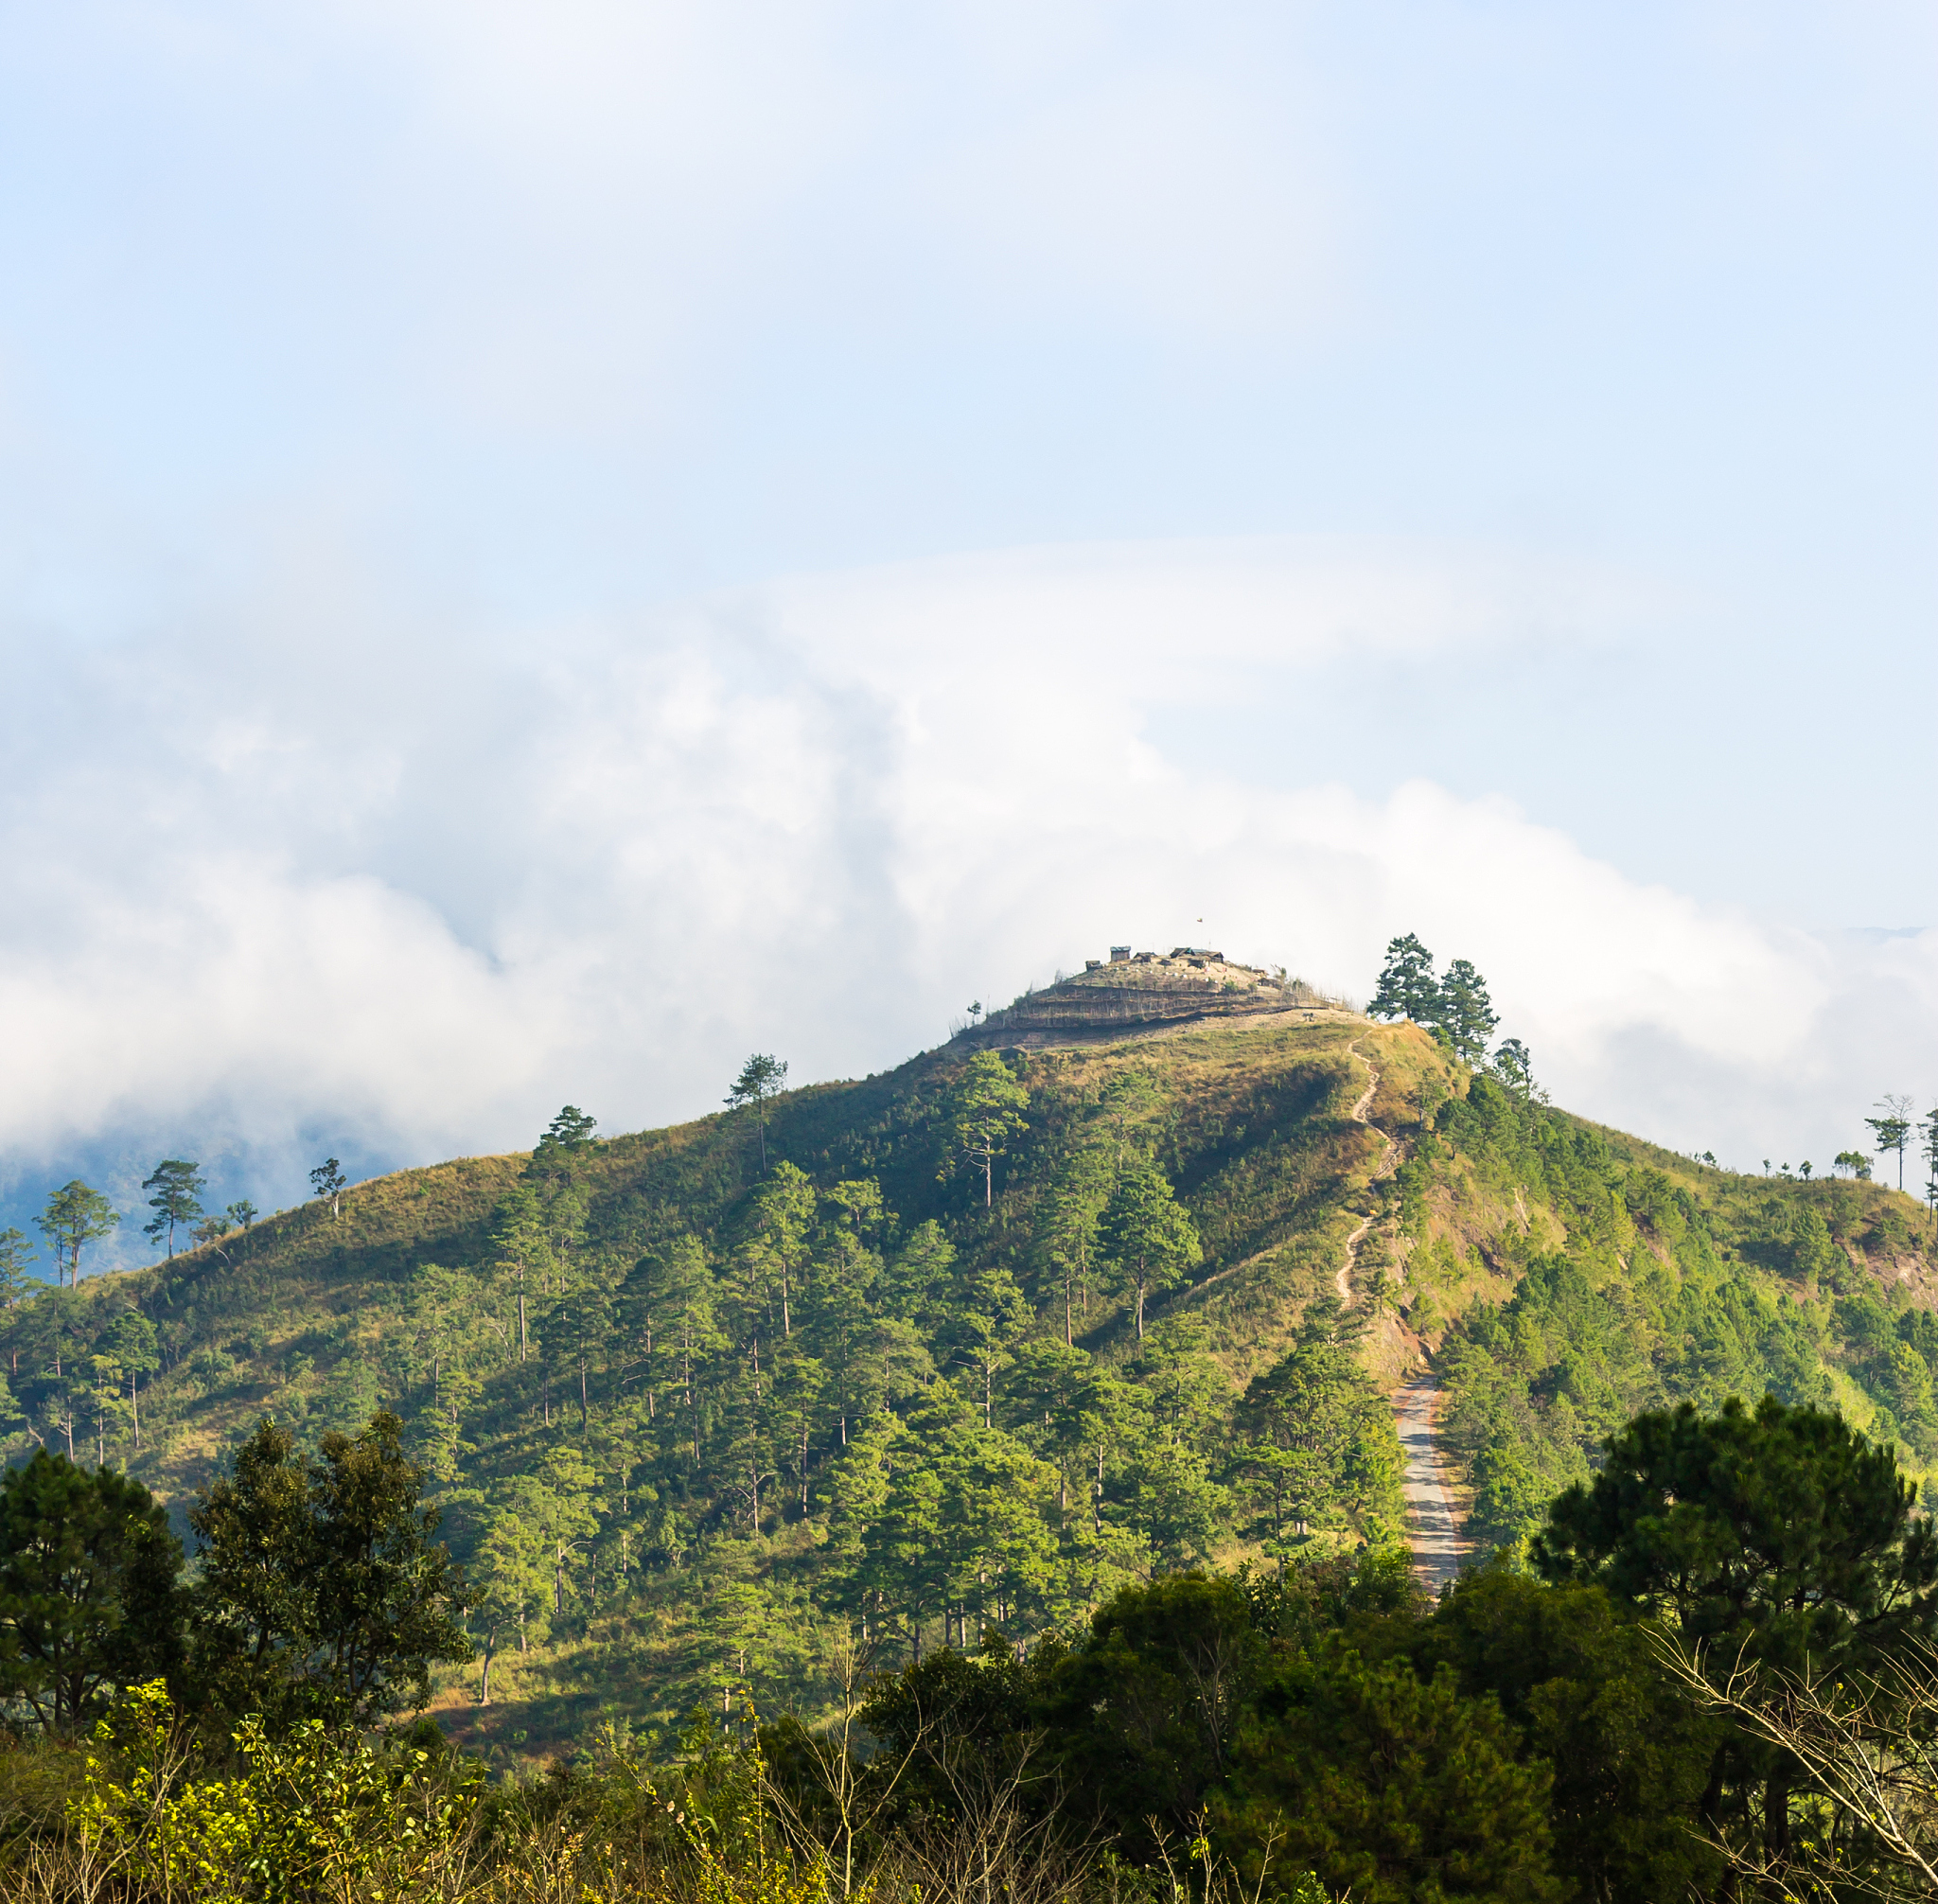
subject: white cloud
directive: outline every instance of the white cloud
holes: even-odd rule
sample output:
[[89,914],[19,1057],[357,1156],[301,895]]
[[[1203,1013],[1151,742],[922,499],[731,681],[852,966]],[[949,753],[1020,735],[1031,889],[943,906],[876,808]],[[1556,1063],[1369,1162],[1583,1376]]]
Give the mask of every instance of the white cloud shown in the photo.
[[1144,704],[1189,691],[1236,699],[1272,670],[1303,670],[1302,719],[1381,725],[1353,686],[1352,661],[1378,647],[1596,638],[1601,605],[1638,598],[1617,580],[1427,551],[1203,544],[1178,549],[1043,551],[789,583],[689,607],[641,627],[556,630],[519,642],[395,634],[318,661],[300,615],[288,640],[206,638],[127,648],[46,672],[54,716],[14,759],[6,798],[7,908],[0,928],[0,1150],[23,1161],[135,1129],[200,1130],[273,1147],[317,1129],[360,1132],[373,1154],[415,1157],[517,1143],[568,1098],[619,1128],[708,1110],[747,1049],[781,1050],[801,1079],[877,1068],[936,1040],[970,996],[999,998],[1115,941],[1214,943],[1363,993],[1394,932],[1477,961],[1561,1102],[1668,1141],[1749,1160],[1843,1148],[1877,1091],[1938,1084],[1938,938],[1812,938],[1630,882],[1507,805],[1413,781],[1382,802],[1318,785],[1282,792],[1177,767],[1143,735]]

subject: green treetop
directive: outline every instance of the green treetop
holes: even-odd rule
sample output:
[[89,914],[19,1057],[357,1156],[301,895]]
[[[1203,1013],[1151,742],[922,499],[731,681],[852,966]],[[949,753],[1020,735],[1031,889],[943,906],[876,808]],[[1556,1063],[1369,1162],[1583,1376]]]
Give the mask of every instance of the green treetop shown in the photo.
[[1103,1212],[1100,1228],[1105,1248],[1135,1293],[1136,1339],[1143,1341],[1146,1297],[1175,1287],[1188,1268],[1203,1258],[1197,1229],[1189,1213],[1175,1200],[1170,1183],[1155,1166],[1140,1158],[1126,1165]]
[[9,1310],[17,1307],[26,1293],[31,1280],[27,1267],[34,1259],[26,1235],[16,1227],[9,1227],[0,1231],[0,1306]]
[[758,1127],[761,1167],[764,1172],[766,1168],[765,1138],[765,1113],[767,1102],[784,1087],[788,1067],[786,1063],[770,1054],[755,1053],[747,1060],[724,1102],[732,1110],[750,1108],[754,1111]]
[[979,1167],[985,1177],[985,1208],[993,1206],[993,1164],[995,1156],[1004,1154],[1009,1139],[1025,1127],[1029,1094],[995,1051],[980,1051],[971,1058],[957,1080],[948,1102],[945,1160],[941,1174],[945,1177],[961,1166]]
[[105,1197],[79,1179],[74,1179],[51,1194],[37,1225],[54,1245],[59,1278],[78,1287],[80,1254],[85,1244],[109,1235],[122,1220]]
[[1408,934],[1390,941],[1374,996],[1367,1007],[1367,1015],[1389,1019],[1402,1017],[1423,1025],[1436,1022],[1440,1004],[1440,987],[1434,975],[1434,957],[1416,935]]
[[544,1180],[561,1176],[570,1182],[581,1162],[596,1149],[593,1136],[598,1120],[575,1106],[567,1103],[553,1119],[534,1149],[530,1169],[533,1174]]
[[177,1581],[185,1558],[163,1509],[140,1485],[106,1467],[90,1473],[43,1447],[26,1464],[0,1476],[0,1701],[20,1702],[45,1732],[71,1733],[92,1719],[114,1688],[176,1670],[180,1663],[181,1614]]
[[142,1190],[152,1192],[148,1205],[156,1213],[142,1233],[158,1242],[166,1235],[168,1260],[172,1260],[175,1228],[179,1225],[186,1227],[203,1213],[199,1195],[207,1187],[196,1162],[180,1159],[164,1159],[142,1184]]
[[1457,1057],[1471,1067],[1478,1067],[1487,1055],[1488,1043],[1500,1019],[1491,1007],[1485,980],[1471,961],[1461,959],[1452,961],[1439,987],[1439,1003],[1436,1026]]
[[1912,1100],[1908,1097],[1887,1094],[1877,1103],[1881,1116],[1863,1119],[1875,1134],[1876,1148],[1880,1154],[1896,1153],[1898,1159],[1898,1189],[1903,1190],[1904,1158],[1912,1127]]

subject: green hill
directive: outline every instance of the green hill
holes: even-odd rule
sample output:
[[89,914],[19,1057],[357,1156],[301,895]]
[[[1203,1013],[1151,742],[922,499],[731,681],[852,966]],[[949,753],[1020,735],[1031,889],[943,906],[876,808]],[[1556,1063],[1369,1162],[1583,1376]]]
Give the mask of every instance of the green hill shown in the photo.
[[[798,1089],[752,1111],[590,1143],[563,1132],[530,1155],[462,1159],[370,1182],[161,1265],[36,1296],[0,1325],[17,1457],[38,1440],[128,1467],[178,1511],[265,1411],[311,1440],[388,1406],[402,1417],[476,1589],[480,1663],[449,1677],[438,1717],[483,1749],[534,1753],[603,1717],[664,1727],[699,1701],[818,1704],[837,1639],[858,1627],[885,1660],[1001,1627],[1021,1640],[1076,1617],[1124,1580],[1207,1560],[1224,1566],[1401,1535],[1400,1453],[1384,1391],[1426,1359],[1445,1385],[1444,1430],[1478,1543],[1514,1543],[1637,1406],[1733,1393],[1830,1400],[1922,1465],[1938,1452],[1930,1218],[1914,1201],[1866,1182],[1798,1183],[1724,1173],[1569,1116],[1455,1063],[1418,1027],[1378,1024],[1286,990],[1227,1015],[1136,1028],[1059,1025],[1046,1004],[872,1079]],[[1022,1090],[1021,1122],[985,1172],[952,1141],[962,1089],[1002,1038],[1001,1077]],[[1172,1190],[1202,1245],[1198,1261],[1149,1260],[1140,1338],[1125,1181]],[[131,1373],[129,1310],[153,1324],[159,1367]],[[1348,1238],[1370,1217],[1341,1307]]]

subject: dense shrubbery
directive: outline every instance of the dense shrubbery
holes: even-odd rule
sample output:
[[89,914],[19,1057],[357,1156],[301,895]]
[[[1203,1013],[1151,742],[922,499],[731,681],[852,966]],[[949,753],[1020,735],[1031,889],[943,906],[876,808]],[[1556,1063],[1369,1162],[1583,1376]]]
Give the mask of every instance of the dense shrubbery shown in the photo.
[[[1734,1897],[1735,1871],[1772,1873],[1784,1896],[1892,1890],[1928,1844],[1938,1788],[1918,1753],[1934,1703],[1915,1689],[1938,1634],[1938,1542],[1894,1460],[1832,1413],[1766,1401],[1641,1415],[1607,1441],[1601,1471],[1551,1504],[1525,1575],[1498,1559],[1429,1602],[1398,1547],[1225,1576],[1188,1569],[1118,1591],[1086,1621],[1024,1646],[994,1630],[884,1671],[866,1638],[850,1643],[826,1713],[755,1726],[696,1713],[675,1745],[609,1729],[532,1783],[491,1779],[429,1723],[370,1735],[371,1716],[413,1701],[455,1584],[429,1536],[388,1421],[292,1476],[270,1427],[236,1480],[197,1510],[215,1561],[184,1595],[159,1569],[169,1618],[148,1634],[173,1671],[144,1681],[117,1636],[116,1607],[155,1606],[151,1509],[116,1476],[89,1475],[94,1563],[29,1595],[18,1584],[47,1546],[45,1524],[9,1509],[46,1491],[34,1468],[9,1480],[0,1648],[38,1732],[0,1755],[9,1895],[151,1899],[608,1898],[633,1895],[706,1904],[884,1903],[1152,1904],[1275,1898],[1384,1904],[1655,1904],[1665,1897]],[[42,1697],[57,1667],[26,1656],[22,1637],[58,1624],[63,1600],[98,1668],[71,1709]],[[1830,1725],[1861,1709],[1867,1733],[1843,1748],[1849,1778],[1787,1743],[1814,1686]],[[242,1578],[267,1641],[255,1671],[234,1674],[236,1560],[260,1560]],[[1891,1821],[1858,1789],[1872,1756],[1895,1752]],[[361,1678],[341,1666],[343,1632],[381,1666]],[[346,1494],[376,1537],[342,1544]],[[271,1693],[266,1711],[232,1712],[236,1688]],[[87,1701],[108,1707],[83,1745],[73,1726]]]

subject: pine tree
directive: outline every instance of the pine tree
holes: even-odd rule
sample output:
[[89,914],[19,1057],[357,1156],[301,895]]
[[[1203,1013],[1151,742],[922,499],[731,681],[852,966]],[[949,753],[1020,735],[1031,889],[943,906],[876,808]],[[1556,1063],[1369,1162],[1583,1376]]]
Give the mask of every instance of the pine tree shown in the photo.
[[1492,1009],[1485,981],[1471,961],[1463,959],[1453,961],[1440,986],[1435,1024],[1457,1056],[1470,1067],[1478,1067],[1486,1057],[1489,1041],[1500,1019]]
[[1434,957],[1416,935],[1408,934],[1390,941],[1373,997],[1366,1009],[1369,1016],[1390,1019],[1402,1017],[1427,1026],[1437,1022],[1440,1009],[1440,988],[1434,976]]
[[788,1066],[771,1054],[755,1053],[747,1060],[724,1102],[731,1110],[751,1108],[755,1114],[759,1135],[761,1171],[766,1172],[765,1117],[766,1104],[784,1087]]
[[198,1197],[207,1185],[195,1161],[165,1158],[140,1187],[152,1193],[148,1204],[157,1214],[144,1228],[144,1234],[158,1242],[166,1235],[168,1260],[172,1261],[174,1234],[177,1225],[187,1226],[203,1213]]
[[958,1078],[949,1098],[945,1160],[940,1174],[944,1180],[960,1166],[980,1167],[985,1179],[985,1208],[993,1206],[993,1165],[995,1157],[1004,1154],[1009,1139],[1026,1127],[1027,1089],[1013,1077],[997,1053],[984,1050],[972,1057]]
[[36,1225],[54,1245],[59,1278],[77,1289],[83,1245],[108,1235],[122,1220],[106,1198],[77,1178],[51,1194]]
[[1134,1294],[1136,1338],[1143,1341],[1147,1297],[1177,1286],[1189,1266],[1202,1260],[1202,1250],[1196,1227],[1188,1212],[1175,1202],[1170,1183],[1154,1164],[1139,1159],[1127,1163],[1102,1214],[1100,1228],[1105,1248]]

